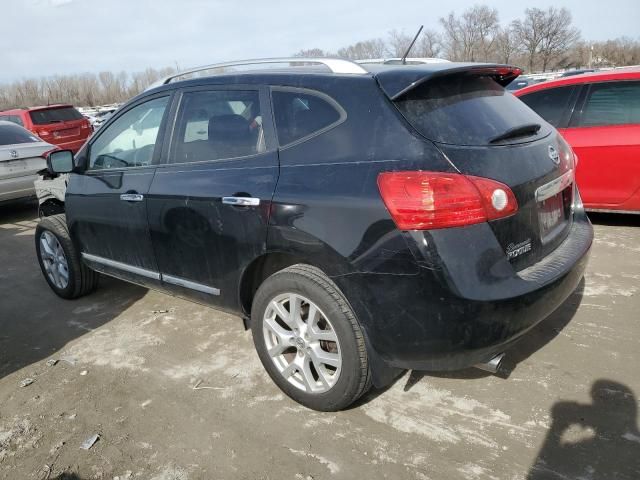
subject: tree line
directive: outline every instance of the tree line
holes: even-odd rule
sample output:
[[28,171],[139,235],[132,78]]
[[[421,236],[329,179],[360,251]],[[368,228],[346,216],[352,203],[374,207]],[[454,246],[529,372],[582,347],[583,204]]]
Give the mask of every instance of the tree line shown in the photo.
[[[455,61],[483,61],[514,64],[525,68],[528,73],[563,68],[623,66],[640,64],[640,41],[626,37],[598,42],[589,42],[582,39],[580,31],[572,25],[571,13],[567,9],[551,7],[547,9],[526,8],[523,17],[506,24],[501,24],[497,9],[482,5],[474,5],[458,15],[453,12],[439,19],[439,29],[422,31],[410,53],[411,57],[440,57]],[[155,81],[176,71],[173,67],[159,69],[149,68],[141,72],[105,72],[24,79],[0,86],[0,109],[58,103],[69,103],[79,106],[90,106],[121,102],[138,94]],[[317,48],[299,50],[294,56],[313,57],[340,57],[354,60],[403,56],[414,37],[414,32],[391,30],[383,37],[359,41],[333,52]]]
[[[482,5],[474,5],[458,15],[453,12],[439,19],[439,30],[423,30],[410,53],[410,57],[439,57],[454,61],[472,61],[510,63],[523,67],[529,73],[560,69],[584,67],[608,67],[640,64],[640,41],[626,37],[598,42],[589,42],[582,39],[580,31],[572,25],[571,12],[565,8],[550,7],[546,9],[526,8],[523,17],[506,24],[501,24],[497,9]],[[413,39],[414,32],[391,30],[386,37],[364,40],[332,52],[318,48],[302,49],[295,56],[336,56],[351,59],[366,59],[392,57],[402,57]]]

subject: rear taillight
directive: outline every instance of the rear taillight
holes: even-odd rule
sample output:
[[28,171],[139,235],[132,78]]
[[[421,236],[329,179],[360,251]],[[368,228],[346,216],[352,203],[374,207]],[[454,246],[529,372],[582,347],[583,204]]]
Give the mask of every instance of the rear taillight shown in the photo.
[[382,172],[378,177],[378,186],[384,202],[398,228],[402,230],[421,230],[465,226],[509,216],[517,212],[518,207],[517,202],[510,188],[499,182],[489,179],[452,173],[414,171]]

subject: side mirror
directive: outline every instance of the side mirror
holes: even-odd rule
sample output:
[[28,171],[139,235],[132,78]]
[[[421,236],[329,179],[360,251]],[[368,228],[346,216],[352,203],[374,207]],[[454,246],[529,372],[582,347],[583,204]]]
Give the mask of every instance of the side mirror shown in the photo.
[[52,174],[69,173],[73,171],[74,167],[74,160],[73,153],[69,150],[58,150],[50,153],[47,157],[47,170]]

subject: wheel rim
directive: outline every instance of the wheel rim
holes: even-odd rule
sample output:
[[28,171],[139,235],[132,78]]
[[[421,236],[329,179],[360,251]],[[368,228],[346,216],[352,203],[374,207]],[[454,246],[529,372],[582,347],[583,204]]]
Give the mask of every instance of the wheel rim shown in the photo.
[[63,249],[57,238],[50,231],[44,231],[40,238],[40,254],[46,275],[49,279],[57,288],[62,289],[67,288],[69,281],[69,273],[67,260]]
[[302,295],[291,293],[285,293],[273,298],[268,305],[263,318],[263,334],[268,354],[279,372],[288,382],[304,392],[317,394],[326,392],[334,386],[341,372],[342,358],[340,346],[337,335],[330,321],[317,305]]

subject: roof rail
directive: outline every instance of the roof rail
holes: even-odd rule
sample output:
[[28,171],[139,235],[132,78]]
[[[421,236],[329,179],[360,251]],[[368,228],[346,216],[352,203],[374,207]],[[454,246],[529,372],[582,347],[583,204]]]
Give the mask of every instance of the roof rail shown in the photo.
[[213,64],[194,68],[178,72],[163,78],[148,87],[146,90],[170,83],[175,79],[184,76],[204,71],[229,67],[260,65],[265,66],[265,65],[282,63],[319,64],[323,65],[329,68],[332,73],[345,74],[363,74],[368,72],[356,63],[349,60],[336,58],[312,57],[284,57],[282,58],[272,58],[245,60]]

